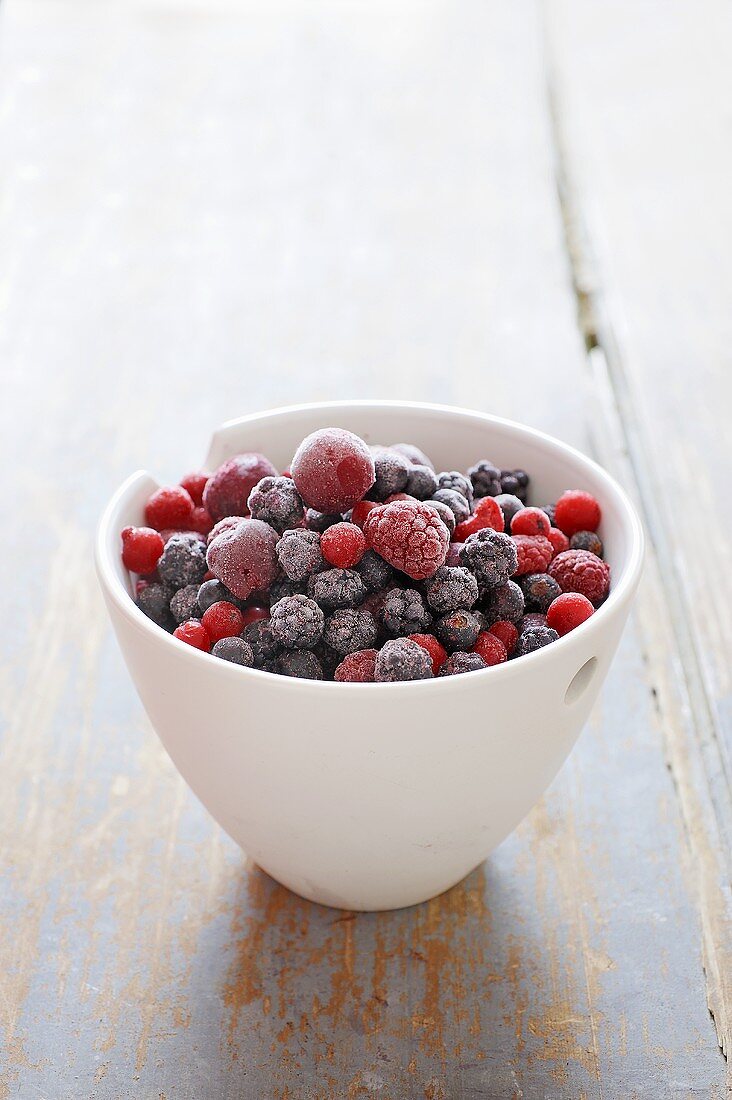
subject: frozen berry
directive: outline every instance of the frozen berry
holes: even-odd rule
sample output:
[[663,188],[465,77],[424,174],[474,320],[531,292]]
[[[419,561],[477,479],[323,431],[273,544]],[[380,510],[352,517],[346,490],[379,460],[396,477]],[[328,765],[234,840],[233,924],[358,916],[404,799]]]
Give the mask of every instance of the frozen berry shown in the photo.
[[353,567],[360,561],[366,549],[366,539],[361,529],[353,523],[342,522],[332,526],[322,534],[320,547],[324,560],[333,566],[346,569]]
[[502,584],[491,587],[488,591],[482,604],[488,625],[501,621],[517,622],[524,615],[525,603],[524,595],[520,586],[511,579]]
[[544,535],[512,535],[512,539],[515,545],[517,554],[517,564],[514,575],[522,575],[528,573],[539,573],[544,572],[552,559],[554,551],[551,543]]
[[374,483],[368,491],[368,496],[371,501],[383,502],[393,494],[402,492],[406,487],[409,474],[410,463],[405,457],[395,451],[384,448],[377,448],[373,454],[375,477]]
[[295,649],[283,652],[277,659],[277,670],[282,675],[303,679],[324,680],[324,670],[315,653],[309,650]]
[[491,666],[505,662],[507,659],[507,650],[503,643],[497,636],[490,632],[481,632],[479,635],[473,648],[473,652],[478,653],[484,661],[487,666]]
[[326,619],[323,635],[324,642],[340,655],[372,648],[377,640],[377,625],[373,615],[366,611],[353,609],[341,609],[335,611]]
[[266,661],[275,657],[280,649],[279,643],[273,635],[269,618],[254,621],[245,626],[242,636],[252,648],[254,656],[254,667],[261,668]]
[[510,655],[515,647],[519,635],[519,631],[514,623],[505,620],[493,623],[489,629],[489,633],[495,635],[503,645],[507,653]]
[[369,592],[376,592],[381,589],[385,589],[393,586],[396,576],[394,569],[379,555],[374,550],[366,550],[356,567],[356,571],[361,577],[365,586]]
[[441,566],[426,585],[426,600],[430,608],[438,614],[461,609],[470,610],[478,599],[478,583],[473,573],[461,566],[453,567]]
[[366,588],[363,581],[358,573],[352,570],[333,568],[316,574],[311,577],[308,583],[308,593],[322,608],[328,611],[344,608],[355,607],[362,603],[366,595]]
[[315,531],[322,533],[335,523],[341,522],[343,516],[339,513],[323,513],[311,508],[307,508],[305,512],[305,527],[309,530]]
[[149,574],[153,572],[163,551],[164,545],[163,539],[156,530],[146,527],[139,528],[128,526],[121,531],[122,547],[122,561],[126,568],[132,572],[139,574]]
[[190,620],[177,626],[173,632],[173,636],[189,645],[205,652],[209,651],[211,647],[211,641],[206,630],[200,621],[196,620]]
[[517,563],[517,554],[514,540],[505,534],[489,528],[485,528],[469,536],[464,545],[460,555],[461,564],[471,570],[481,580],[490,585],[504,584],[515,571]]
[[542,613],[535,612],[525,614],[518,625],[519,629],[519,635],[525,631],[539,627],[545,627],[547,624],[547,617]]
[[277,470],[266,457],[258,453],[248,452],[234,456],[222,464],[208,480],[203,495],[203,502],[212,518],[215,522],[227,516],[237,515],[248,516],[248,498],[253,488],[262,478],[277,476]]
[[569,540],[565,534],[556,527],[550,527],[549,531],[546,536],[552,545],[554,556],[570,548]]
[[276,554],[279,563],[286,576],[292,581],[299,582],[307,580],[310,576],[324,568],[324,561],[321,549],[321,536],[318,532],[302,529],[294,529],[285,532],[277,543]]
[[600,505],[590,493],[580,490],[567,490],[559,498],[555,506],[555,525],[570,537],[578,531],[595,531],[600,523],[601,515]]
[[214,526],[213,521],[206,508],[202,506],[198,506],[193,509],[189,523],[190,530],[194,531],[204,536],[208,535]]
[[412,464],[409,469],[405,491],[416,499],[421,500],[429,499],[438,488],[437,478],[433,470],[428,465]]
[[432,617],[425,604],[423,598],[419,592],[413,589],[392,588],[386,595],[381,612],[381,620],[388,634],[395,636],[403,636],[426,631],[431,623]]
[[242,616],[245,624],[245,628],[250,624],[264,620],[269,620],[270,614],[270,608],[260,605],[252,605],[245,607],[242,611]]
[[431,499],[422,502],[428,507],[434,510],[434,511],[445,525],[450,535],[454,532],[456,525],[455,515],[451,508],[442,502]]
[[239,635],[244,628],[245,623],[240,609],[233,604],[226,601],[221,601],[212,605],[204,612],[201,621],[213,643],[223,638]]
[[237,603],[236,599],[226,586],[216,579],[205,581],[199,586],[197,600],[201,615],[211,606],[218,602],[224,601],[232,603]]
[[593,614],[595,609],[587,597],[577,592],[569,592],[560,595],[553,601],[547,612],[547,625],[557,631],[559,636],[563,636],[585,621]]
[[557,640],[559,636],[557,631],[547,626],[535,626],[523,630],[520,634],[514,652],[516,656],[522,656],[535,651]]
[[177,533],[169,539],[158,562],[158,571],[163,581],[178,589],[190,584],[201,584],[206,571],[206,551],[205,544],[201,537],[192,533]]
[[464,544],[461,542],[452,541],[449,547],[445,562],[445,566],[456,566],[460,565],[460,553]]
[[486,663],[480,654],[476,652],[471,652],[459,651],[452,654],[445,662],[442,666],[439,675],[443,677],[467,673],[481,670],[488,667]]
[[195,506],[201,506],[203,502],[203,494],[205,487],[210,475],[207,472],[197,471],[186,475],[179,483],[189,494]]
[[252,667],[254,660],[254,654],[251,646],[242,637],[228,636],[215,641],[212,651],[213,655],[227,661],[246,667]]
[[460,610],[447,613],[435,623],[434,633],[448,652],[459,650],[470,650],[475,643],[481,630],[481,622],[471,611]]
[[171,590],[159,583],[148,583],[136,596],[136,604],[144,614],[159,626],[168,631],[172,631],[177,624],[170,609]]
[[220,534],[226,531],[232,530],[246,517],[242,516],[227,516],[215,523],[208,535],[206,540],[208,546]]
[[270,624],[273,636],[280,645],[287,648],[312,648],[322,636],[324,625],[324,613],[315,601],[304,595],[295,595],[282,598],[271,609]]
[[501,493],[494,498],[500,507],[504,517],[504,530],[509,533],[514,517],[524,508],[524,504],[516,495]]
[[447,658],[447,653],[445,649],[433,634],[416,633],[409,636],[410,639],[418,644],[428,652],[431,658],[432,663],[433,675],[437,676],[441,667]]
[[531,507],[524,507],[512,518],[510,530],[512,534],[535,535],[547,535],[550,528],[549,520],[545,513],[542,509]]
[[422,450],[413,444],[407,443],[398,443],[390,445],[389,449],[396,451],[406,457],[409,462],[415,465],[424,465],[434,470],[434,464]]
[[555,527],[555,506],[552,504],[542,506],[542,509],[548,517],[551,527]]
[[478,501],[473,515],[457,525],[453,536],[456,541],[465,541],[469,535],[486,528],[490,528],[500,532],[504,532],[505,523],[503,513],[495,498],[491,497],[484,497]]
[[248,498],[248,508],[252,517],[268,523],[279,533],[296,527],[303,521],[304,515],[303,503],[292,479],[280,476],[269,476],[260,480],[251,491]]
[[364,499],[358,502],[351,511],[350,516],[350,522],[363,529],[366,518],[371,510],[380,506],[378,502]]
[[571,549],[558,555],[549,565],[548,572],[558,583],[563,592],[578,592],[584,595],[594,604],[601,602],[608,594],[610,581],[610,569],[606,562],[588,551]]
[[501,470],[501,487],[502,493],[508,493],[516,496],[525,504],[529,481],[528,475],[522,470]]
[[450,509],[453,514],[456,526],[469,518],[471,511],[471,506],[465,496],[456,489],[446,487],[444,488],[438,488],[433,495],[432,500],[445,505]]
[[334,681],[339,682],[374,682],[376,660],[379,652],[375,649],[367,649],[357,652],[347,654],[334,671]]
[[149,526],[159,531],[165,529],[180,529],[187,528],[193,509],[193,501],[189,493],[179,485],[172,487],[161,487],[150,496],[145,507],[145,520]]
[[190,584],[176,591],[170,601],[170,610],[178,624],[193,619],[201,619],[201,609],[197,599],[200,588],[199,584]]
[[467,501],[471,512],[473,508],[474,499],[472,483],[469,477],[457,471],[452,471],[444,471],[438,474],[438,490],[443,489],[451,489],[461,494]]
[[570,540],[570,548],[585,550],[601,558],[603,557],[603,544],[597,533],[589,531],[581,531],[573,534]]
[[207,553],[208,566],[219,580],[226,585],[237,598],[246,600],[252,592],[268,589],[279,571],[276,550],[278,539],[277,533],[267,524],[257,519],[242,519],[235,527],[223,531],[210,543]]
[[518,582],[524,595],[526,611],[533,612],[546,613],[551,603],[561,594],[559,583],[546,573],[536,573],[523,575]]
[[367,543],[390,564],[414,579],[423,579],[431,575],[444,563],[449,543],[449,532],[437,515],[427,504],[408,501],[397,501],[372,511],[367,518],[364,527]]
[[467,471],[473,488],[474,496],[478,498],[489,497],[495,497],[501,493],[501,483],[500,470],[488,460],[481,460]]
[[378,654],[375,665],[375,681],[380,682],[396,682],[432,678],[432,660],[430,655],[423,647],[407,638],[399,638],[385,643]]
[[368,491],[374,483],[375,476],[374,461],[369,449],[362,439],[350,432],[340,428],[325,428],[310,434],[299,446],[291,464],[292,477],[300,494],[308,507],[327,513],[343,512],[353,507]]
[[268,593],[262,594],[262,598],[268,598],[270,608],[280,599],[286,596],[290,596],[300,594],[307,594],[307,586],[306,582],[295,582],[286,577],[278,577],[270,586]]

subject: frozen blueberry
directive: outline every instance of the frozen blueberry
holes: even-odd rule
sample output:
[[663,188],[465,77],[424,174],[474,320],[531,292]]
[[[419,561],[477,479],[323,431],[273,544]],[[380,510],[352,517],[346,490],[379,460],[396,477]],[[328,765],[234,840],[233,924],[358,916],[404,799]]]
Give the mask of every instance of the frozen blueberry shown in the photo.
[[539,573],[522,575],[518,582],[524,595],[526,611],[533,612],[546,613],[551,603],[561,594],[562,590],[558,583],[549,574]]
[[272,608],[270,623],[273,636],[280,645],[286,648],[312,648],[322,636],[324,624],[324,614],[315,601],[304,595],[283,596]]
[[411,464],[409,469],[405,492],[419,500],[428,500],[438,488],[437,478],[434,472],[429,466],[418,464]]
[[515,495],[522,503],[526,503],[529,477],[524,470],[501,470],[501,493]]
[[489,461],[484,459],[477,463],[467,471],[473,487],[474,496],[478,498],[487,496],[496,497],[501,493],[501,477],[500,470]]
[[467,500],[469,507],[469,512],[472,512],[474,497],[472,483],[469,477],[457,471],[446,471],[438,474],[438,490],[443,489],[451,489],[461,494]]
[[449,508],[453,515],[455,523],[460,523],[467,519],[471,512],[471,506],[463,493],[451,488],[446,487],[437,489],[429,503],[435,502],[443,504]]
[[518,624],[519,633],[538,627],[543,627],[547,626],[547,616],[542,613],[535,612],[524,615]]
[[303,502],[291,478],[282,476],[268,476],[261,479],[251,491],[248,500],[248,506],[252,517],[268,523],[280,533],[290,528],[294,528],[302,521],[304,514]]
[[282,675],[298,678],[317,680],[324,680],[324,670],[315,653],[309,650],[295,649],[283,652],[277,659],[277,671]]
[[584,550],[594,554],[598,557],[603,558],[603,544],[600,538],[595,532],[587,531],[580,531],[573,534],[570,539],[570,549]]
[[374,592],[393,586],[396,576],[396,572],[381,556],[374,551],[369,549],[363,555],[360,561],[354,568],[361,578],[368,592]]
[[431,655],[417,643],[407,638],[399,638],[385,643],[376,658],[375,677],[376,682],[395,682],[433,678]]
[[328,529],[331,526],[342,521],[344,517],[339,513],[322,513],[308,507],[305,513],[305,523],[307,529],[321,533]]
[[297,529],[284,532],[277,545],[276,552],[279,563],[284,572],[289,579],[296,582],[304,581],[313,574],[323,569],[324,562],[320,548],[320,533],[312,530]]
[[555,520],[555,506],[556,505],[552,504],[542,506],[542,509],[545,513],[549,519],[551,527],[556,527]]
[[234,636],[223,638],[216,642],[212,650],[213,655],[227,661],[246,667],[252,667],[254,663],[254,652],[251,645],[241,637]]
[[499,505],[504,516],[505,531],[510,531],[512,521],[515,515],[525,507],[521,500],[517,496],[506,493],[502,493],[495,496],[496,501]]
[[478,653],[458,651],[450,655],[440,669],[439,676],[451,676],[480,670],[489,667]]
[[374,454],[375,481],[367,494],[367,499],[377,501],[384,501],[390,495],[404,491],[409,475],[410,464],[404,456],[395,451],[384,449],[378,449]]
[[427,602],[430,608],[438,614],[461,609],[470,610],[478,599],[478,583],[474,574],[464,567],[441,566],[425,584]]
[[159,626],[168,631],[172,632],[176,626],[176,621],[170,609],[171,590],[164,585],[157,583],[153,583],[145,586],[136,597],[136,604],[144,614]]
[[557,640],[559,636],[557,632],[547,626],[535,626],[523,630],[520,634],[513,655],[515,657],[525,655],[534,651]]
[[448,652],[456,650],[469,650],[475,643],[481,630],[481,624],[476,615],[469,611],[463,610],[458,610],[446,614],[435,623],[433,632]]
[[205,541],[197,534],[187,533],[175,533],[168,539],[158,563],[158,571],[161,579],[178,590],[190,584],[201,584],[207,571]]
[[479,580],[491,585],[504,584],[518,567],[518,557],[515,543],[508,535],[486,528],[469,535],[460,552],[460,563],[475,573]]
[[524,594],[520,586],[513,581],[509,580],[502,584],[488,588],[484,599],[483,608],[486,619],[489,625],[501,621],[518,622],[524,613],[525,603]]
[[441,501],[432,498],[423,502],[435,510],[451,535],[455,531],[456,521],[455,512],[448,505]]
[[333,568],[316,574],[310,578],[308,585],[308,594],[326,611],[349,607],[355,607],[362,603],[366,595],[366,587],[359,573],[352,570]]
[[202,612],[198,602],[199,585],[192,584],[179,589],[170,600],[170,610],[178,624],[194,619],[200,619]]
[[211,606],[215,603],[223,601],[231,603],[236,606],[240,606],[241,602],[235,597],[223,583],[215,579],[211,579],[200,585],[197,597],[201,615]]
[[381,612],[381,620],[388,634],[395,636],[406,636],[411,634],[427,632],[433,619],[420,592],[414,589],[392,588],[386,595]]
[[326,620],[323,636],[324,642],[333,650],[342,656],[364,649],[371,649],[375,644],[377,636],[377,625],[373,615],[366,611],[348,608],[334,611]]

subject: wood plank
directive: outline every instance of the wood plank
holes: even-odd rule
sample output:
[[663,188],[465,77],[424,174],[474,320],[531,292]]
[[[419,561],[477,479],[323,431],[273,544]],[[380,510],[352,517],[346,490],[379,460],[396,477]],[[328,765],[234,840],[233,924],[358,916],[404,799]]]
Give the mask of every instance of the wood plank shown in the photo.
[[706,1009],[698,891],[686,871],[693,853],[660,728],[687,720],[673,691],[660,715],[643,644],[649,609],[630,628],[588,731],[546,799],[485,866],[449,894],[423,907],[388,915],[345,915],[301,902],[251,867],[187,793],[142,717],[104,619],[89,567],[90,532],[103,500],[121,477],[140,463],[171,479],[202,455],[210,428],[229,416],[291,400],[380,395],[460,402],[524,419],[581,444],[587,443],[586,367],[553,187],[551,134],[545,109],[539,20],[534,4],[404,5],[260,5],[11,3],[2,8],[0,142],[10,161],[0,218],[1,354],[8,365],[0,445],[17,478],[12,513],[26,520],[6,533],[17,580],[6,592],[14,634],[3,673],[0,824],[0,1097],[220,1096],[438,1098],[721,1094],[725,1071]]

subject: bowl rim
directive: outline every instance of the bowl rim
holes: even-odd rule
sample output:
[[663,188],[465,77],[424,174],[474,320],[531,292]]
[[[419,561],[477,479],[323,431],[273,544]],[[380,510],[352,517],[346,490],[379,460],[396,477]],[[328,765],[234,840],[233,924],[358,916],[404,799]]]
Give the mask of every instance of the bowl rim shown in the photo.
[[[596,462],[572,446],[536,428],[482,411],[429,402],[356,399],[286,405],[245,415],[225,422],[212,434],[209,453],[217,437],[242,424],[317,410],[332,413],[371,408],[437,413],[450,417],[466,417],[515,432],[562,452],[568,459],[590,470],[619,504],[629,538],[627,563],[617,584],[611,587],[608,597],[588,620],[555,642],[521,658],[474,671],[470,676],[483,678],[486,685],[512,679],[544,662],[587,646],[602,630],[609,616],[632,598],[640,580],[645,550],[643,526],[634,504],[620,484]],[[335,693],[382,689],[402,692],[455,690],[462,677],[456,676],[397,682],[364,683],[311,680],[279,675],[221,660],[174,637],[153,623],[138,607],[118,577],[109,555],[111,525],[121,502],[142,477],[157,481],[148,471],[139,470],[124,480],[107,502],[97,526],[94,555],[97,574],[105,596],[132,626],[163,647],[169,646],[181,661],[191,661],[220,675],[238,677],[243,685],[249,677],[271,685],[271,689]]]

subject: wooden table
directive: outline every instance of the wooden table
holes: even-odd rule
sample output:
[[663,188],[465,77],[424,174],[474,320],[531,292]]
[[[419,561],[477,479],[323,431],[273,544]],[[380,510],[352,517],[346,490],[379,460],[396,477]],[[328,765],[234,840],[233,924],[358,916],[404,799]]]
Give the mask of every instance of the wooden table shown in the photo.
[[[732,161],[730,154],[730,5],[719,0],[587,4],[581,0],[461,2],[148,0],[5,0],[0,23],[2,194],[0,221],[4,592],[0,793],[0,1097],[176,1100],[226,1098],[653,1098],[727,1095],[732,1018],[730,726],[731,577]],[[480,408],[530,422],[590,450],[637,495],[651,539],[641,597],[604,692],[578,747],[541,804],[478,872],[432,904],[391,914],[344,914],[302,902],[252,867],[185,789],[146,722],[110,635],[91,566],[91,534],[104,500],[126,473],[142,465],[171,480],[202,457],[211,429],[225,418],[287,402],[361,396],[426,399]]]

